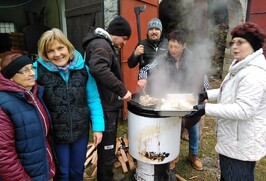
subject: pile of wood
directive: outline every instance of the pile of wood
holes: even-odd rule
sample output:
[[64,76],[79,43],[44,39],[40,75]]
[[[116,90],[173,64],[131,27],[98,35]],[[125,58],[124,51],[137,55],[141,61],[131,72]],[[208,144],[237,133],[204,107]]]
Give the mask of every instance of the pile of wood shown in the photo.
[[[88,176],[93,178],[96,177],[97,171],[97,158],[98,160],[97,150],[95,146],[94,147],[94,143],[89,143],[87,147],[87,151],[85,165],[84,163],[85,167],[86,168],[90,167],[90,170],[93,170],[91,174],[90,172],[90,176],[89,174]],[[86,173],[87,175],[87,172]]]
[[115,164],[115,168],[119,168],[121,165],[124,173],[128,172],[128,167],[130,170],[134,170],[135,169],[135,165],[134,161],[132,157],[129,153],[129,147],[128,140],[126,136],[125,134],[123,137],[119,137],[117,140],[116,145],[116,152],[117,160],[118,160]]
[[[115,162],[114,167],[117,169],[121,167],[124,173],[129,172],[127,171],[135,169],[135,163],[132,157],[129,153],[129,146],[127,137],[125,135],[122,137],[117,138],[116,145],[116,150],[115,152],[117,157],[117,161]],[[85,164],[86,171],[85,176],[91,178],[92,178],[96,177],[97,171],[97,158],[98,160],[97,150],[94,145],[94,143],[89,143],[87,147],[86,161]]]

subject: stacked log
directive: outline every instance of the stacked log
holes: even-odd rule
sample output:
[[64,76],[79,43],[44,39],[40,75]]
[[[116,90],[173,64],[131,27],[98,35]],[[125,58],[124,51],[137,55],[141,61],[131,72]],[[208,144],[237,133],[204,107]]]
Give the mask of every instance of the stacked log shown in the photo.
[[[134,170],[135,168],[135,164],[134,160],[130,154],[129,153],[129,147],[128,140],[126,135],[125,135],[122,137],[117,138],[116,144],[116,148],[115,152],[117,159],[114,165],[114,168],[118,169],[118,168],[122,167],[123,172],[126,173],[130,170]],[[94,178],[96,177],[97,171],[97,158],[98,160],[97,150],[93,143],[89,143],[87,147],[86,159],[85,164],[84,164],[87,171],[85,173],[85,177]]]
[[135,165],[134,161],[132,157],[129,153],[129,147],[128,140],[125,134],[123,137],[119,137],[117,140],[116,145],[116,154],[117,158],[121,165],[124,173],[128,172],[128,167],[130,171],[135,169]]

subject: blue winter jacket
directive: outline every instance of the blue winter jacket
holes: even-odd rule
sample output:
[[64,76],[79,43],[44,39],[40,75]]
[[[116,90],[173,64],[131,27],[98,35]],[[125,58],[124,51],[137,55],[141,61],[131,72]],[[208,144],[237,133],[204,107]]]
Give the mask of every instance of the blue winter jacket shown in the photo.
[[[33,93],[29,92],[29,94],[17,91],[17,88],[11,85],[4,85],[4,79],[1,74],[0,79],[0,124],[1,128],[0,135],[0,181],[8,179],[9,180],[21,180],[25,181],[29,179],[33,181],[49,181],[49,165],[48,163],[45,136],[42,120],[33,100]],[[38,88],[38,96],[40,100],[44,89]],[[32,94],[32,96],[28,95]]]

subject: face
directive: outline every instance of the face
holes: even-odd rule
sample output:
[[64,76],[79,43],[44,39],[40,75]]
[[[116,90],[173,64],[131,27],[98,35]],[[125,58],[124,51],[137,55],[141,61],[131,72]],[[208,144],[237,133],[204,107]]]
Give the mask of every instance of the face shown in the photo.
[[49,47],[48,45],[48,48],[46,52],[47,57],[49,61],[53,63],[54,65],[63,67],[67,65],[69,62],[70,58],[70,54],[68,49],[66,45],[63,44],[58,42],[59,41],[54,41],[52,44],[51,42]]
[[183,51],[186,46],[187,45],[183,45],[178,42],[179,41],[173,40],[169,40],[168,43],[168,50],[171,55],[176,59],[180,57],[182,55]]
[[26,89],[30,90],[35,84],[35,73],[33,69],[33,65],[31,64],[29,64],[25,66],[16,73],[16,74],[10,79]]
[[161,36],[161,31],[159,29],[155,28],[152,28],[148,30],[148,38],[151,40],[160,40]]
[[250,44],[246,39],[238,37],[235,37],[230,43],[231,48],[231,52],[235,60],[240,61],[244,59],[249,55],[253,53],[254,51],[251,45]]
[[115,47],[120,49],[123,48],[123,47],[127,42],[129,39],[127,36],[112,36],[112,40],[114,44]]

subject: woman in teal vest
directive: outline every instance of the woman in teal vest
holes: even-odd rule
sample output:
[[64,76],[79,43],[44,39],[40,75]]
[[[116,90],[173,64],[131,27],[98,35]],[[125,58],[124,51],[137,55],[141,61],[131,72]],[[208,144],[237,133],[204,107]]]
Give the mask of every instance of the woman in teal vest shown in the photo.
[[53,128],[53,139],[55,146],[56,155],[58,162],[58,169],[54,181],[60,180],[61,181],[83,181],[84,164],[86,159],[87,143],[88,145],[90,124],[92,125],[93,137],[95,145],[96,146],[101,142],[104,129],[104,119],[102,107],[97,87],[94,79],[90,74],[89,69],[85,64],[81,54],[75,50],[73,46],[60,29],[53,28],[53,29],[46,31],[41,37],[38,43],[38,50],[39,58],[34,64],[36,72],[36,79],[38,83],[44,87],[44,101],[51,115]]

